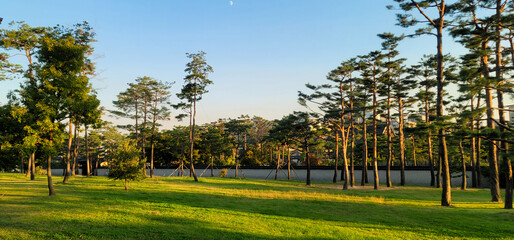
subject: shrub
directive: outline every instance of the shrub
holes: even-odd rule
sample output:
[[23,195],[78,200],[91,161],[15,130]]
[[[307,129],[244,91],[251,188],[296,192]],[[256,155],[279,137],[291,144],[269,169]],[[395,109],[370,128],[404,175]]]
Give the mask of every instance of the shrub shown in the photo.
[[228,169],[222,169],[221,171],[220,169],[219,176],[220,178],[221,176],[221,178],[226,176],[228,172]]
[[140,159],[140,150],[136,146],[134,142],[129,140],[122,140],[117,147],[113,154],[113,158],[109,165],[109,178],[113,178],[115,180],[124,180],[125,190],[128,190],[128,185],[130,181],[136,181],[141,180],[145,178],[144,165],[147,159]]

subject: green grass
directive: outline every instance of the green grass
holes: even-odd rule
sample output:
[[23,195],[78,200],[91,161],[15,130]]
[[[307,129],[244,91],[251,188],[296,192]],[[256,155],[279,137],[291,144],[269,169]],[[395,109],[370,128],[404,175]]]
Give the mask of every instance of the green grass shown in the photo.
[[124,191],[121,182],[115,182],[103,177],[73,177],[69,184],[61,184],[62,177],[54,177],[57,196],[47,197],[46,177],[38,176],[34,182],[19,174],[0,174],[0,239],[345,239],[349,238],[362,239],[372,238],[387,239],[435,239],[514,238],[514,211],[502,209],[503,205],[489,202],[490,196],[488,190],[473,190],[463,191],[452,189],[453,207],[439,207],[440,190],[426,187],[409,186],[375,191],[369,187],[344,191],[340,190],[340,184],[320,183],[308,188],[303,182],[273,181],[221,178],[203,178],[197,183],[188,178],[155,178],[132,184],[129,191]]

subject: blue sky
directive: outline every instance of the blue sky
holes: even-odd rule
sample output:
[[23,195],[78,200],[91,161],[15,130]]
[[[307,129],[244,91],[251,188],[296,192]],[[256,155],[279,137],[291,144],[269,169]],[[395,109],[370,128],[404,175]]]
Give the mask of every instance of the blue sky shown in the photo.
[[[183,82],[185,64],[187,63],[186,52],[205,51],[208,63],[215,69],[210,78],[214,83],[199,104],[197,117],[200,124],[228,117],[234,118],[242,114],[255,115],[270,119],[280,118],[294,110],[303,110],[297,103],[297,91],[304,90],[304,83],[321,84],[327,73],[342,61],[380,48],[380,40],[376,35],[383,32],[405,33],[413,30],[405,30],[395,25],[395,12],[387,10],[385,6],[395,2],[380,0],[325,0],[321,1],[285,0],[234,0],[232,5],[226,0],[140,1],[89,0],[59,1],[55,0],[37,1],[3,1],[0,16],[5,19],[0,27],[6,28],[9,21],[23,21],[33,26],[53,26],[57,24],[68,26],[87,20],[96,32],[95,57],[98,75],[91,81],[104,107],[110,108],[118,93],[126,89],[127,84],[139,76],[148,76],[164,81],[175,82],[172,92],[178,92]],[[435,39],[428,37],[403,40],[399,49],[402,56],[409,59],[407,63],[415,63],[425,54],[435,53]],[[8,91],[18,87],[18,81],[0,82],[0,102],[5,103],[5,96]],[[462,48],[447,37],[443,45],[454,52],[462,53]],[[174,118],[168,125],[178,124]]]

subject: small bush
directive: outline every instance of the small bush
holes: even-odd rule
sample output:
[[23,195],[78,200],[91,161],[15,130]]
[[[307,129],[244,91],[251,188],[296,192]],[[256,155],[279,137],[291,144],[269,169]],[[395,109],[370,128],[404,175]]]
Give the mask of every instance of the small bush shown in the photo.
[[47,175],[47,170],[46,170],[39,166],[36,166],[35,170],[35,174],[38,175]]
[[221,171],[220,169],[219,176],[221,178],[222,178],[226,176],[228,172],[228,169],[222,169]]
[[113,158],[109,165],[109,178],[113,178],[115,180],[124,180],[125,190],[128,190],[128,185],[130,181],[136,181],[144,179],[145,177],[144,165],[146,161],[146,158],[140,159],[140,150],[136,146],[134,142],[129,140],[122,140],[119,144],[113,155]]

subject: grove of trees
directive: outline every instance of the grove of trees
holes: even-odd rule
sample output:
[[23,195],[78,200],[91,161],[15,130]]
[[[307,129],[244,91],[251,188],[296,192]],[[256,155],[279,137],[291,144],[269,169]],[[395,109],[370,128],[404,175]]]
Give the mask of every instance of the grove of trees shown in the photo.
[[[371,181],[374,189],[380,189],[379,167],[386,167],[385,188],[392,187],[391,166],[400,166],[400,187],[406,184],[406,166],[427,166],[430,170],[430,185],[441,189],[441,206],[451,206],[451,176],[462,178],[462,189],[466,189],[466,168],[471,171],[471,187],[490,187],[492,202],[505,202],[505,208],[512,208],[512,154],[508,147],[514,140],[514,127],[505,116],[513,111],[506,103],[512,92],[511,76],[514,68],[513,2],[509,0],[393,0],[388,9],[397,14],[397,23],[410,34],[379,33],[382,44],[369,52],[347,58],[327,74],[325,82],[317,85],[308,83],[298,93],[298,101],[306,110],[301,112],[285,113],[281,119],[269,120],[256,116],[242,115],[235,119],[223,119],[198,126],[196,117],[199,104],[213,82],[209,75],[215,70],[208,64],[206,52],[188,53],[183,85],[179,91],[173,83],[163,82],[148,76],[138,77],[118,94],[109,113],[117,117],[128,119],[129,124],[116,126],[102,120],[103,109],[90,82],[95,75],[95,65],[91,58],[96,35],[87,22],[68,27],[32,27],[22,22],[14,22],[0,32],[0,80],[23,78],[23,85],[9,95],[8,103],[0,107],[0,170],[25,173],[33,179],[42,169],[46,170],[50,195],[54,195],[51,171],[52,163],[64,168],[64,183],[77,173],[79,157],[85,157],[86,176],[95,175],[95,169],[108,165],[114,178],[127,180],[138,179],[149,170],[150,177],[155,177],[154,168],[175,168],[178,176],[183,176],[185,167],[196,182],[200,176],[195,170],[195,164],[210,167],[210,176],[214,176],[214,166],[233,166],[237,178],[240,165],[276,167],[275,180],[281,167],[287,168],[288,179],[292,179],[290,170],[296,166],[307,166],[306,184],[311,185],[310,166],[330,166],[334,168],[333,182],[341,181],[344,190],[355,186],[355,167],[362,166],[361,186]],[[433,37],[436,48],[420,59],[411,59],[415,64],[408,65],[398,48],[406,38],[422,38]],[[453,56],[442,45],[447,38],[461,43],[468,51],[461,56]],[[180,120],[189,118],[189,125],[159,130],[163,121],[168,121],[173,116]],[[21,55],[26,58],[25,64],[10,62],[11,55]],[[506,188],[505,200],[501,196],[501,184]],[[172,93],[179,99],[179,103],[171,103]],[[373,179],[367,180],[368,167],[373,173]]]

